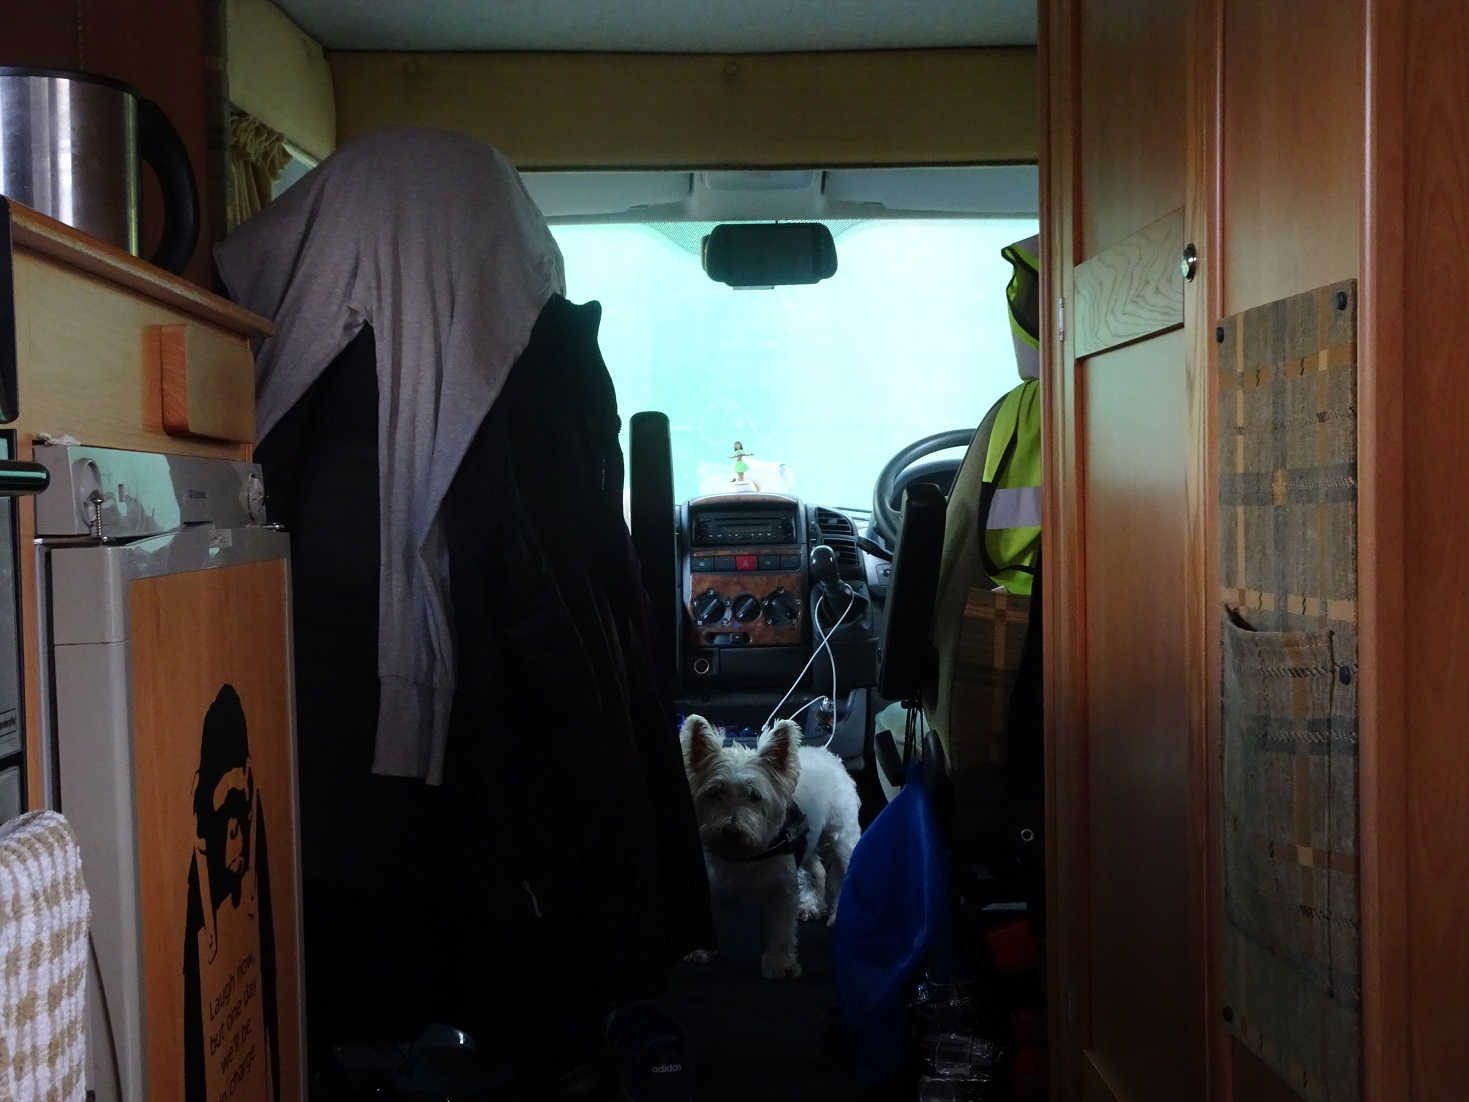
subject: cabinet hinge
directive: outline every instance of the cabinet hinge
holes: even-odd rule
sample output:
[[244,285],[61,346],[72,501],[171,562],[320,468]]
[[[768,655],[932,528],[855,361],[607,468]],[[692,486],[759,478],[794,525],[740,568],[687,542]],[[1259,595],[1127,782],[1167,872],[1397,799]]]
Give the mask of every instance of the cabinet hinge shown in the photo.
[[1064,345],[1065,339],[1065,319],[1064,306],[1065,308],[1064,296],[1058,296],[1056,317],[1057,319],[1057,332],[1058,344]]

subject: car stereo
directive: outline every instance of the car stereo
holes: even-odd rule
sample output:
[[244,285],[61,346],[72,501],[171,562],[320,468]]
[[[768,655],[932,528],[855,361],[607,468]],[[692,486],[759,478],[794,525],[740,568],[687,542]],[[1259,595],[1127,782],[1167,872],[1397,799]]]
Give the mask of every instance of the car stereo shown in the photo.
[[685,676],[725,682],[779,678],[791,664],[804,660],[809,641],[805,527],[800,502],[778,495],[743,493],[713,496],[689,502],[682,510],[682,602],[684,610]]

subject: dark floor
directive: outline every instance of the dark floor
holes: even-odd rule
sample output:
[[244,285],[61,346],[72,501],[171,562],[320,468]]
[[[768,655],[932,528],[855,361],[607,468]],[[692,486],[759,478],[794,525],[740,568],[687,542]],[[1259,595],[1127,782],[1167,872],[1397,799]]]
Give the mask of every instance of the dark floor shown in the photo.
[[669,993],[656,1004],[683,1026],[694,1063],[697,1086],[696,1102],[875,1101],[879,1096],[864,1092],[848,1070],[851,1063],[843,1048],[831,967],[830,932],[822,921],[801,924],[798,949],[804,975],[796,981],[763,980],[754,957],[719,957],[706,965],[683,964],[678,968]]

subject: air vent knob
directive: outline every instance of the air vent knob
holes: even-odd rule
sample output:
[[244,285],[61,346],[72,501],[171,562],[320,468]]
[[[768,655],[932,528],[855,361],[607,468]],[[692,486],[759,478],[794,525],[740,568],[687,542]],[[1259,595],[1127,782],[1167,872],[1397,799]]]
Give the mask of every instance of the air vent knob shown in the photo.
[[795,622],[799,615],[800,603],[782,587],[775,590],[767,600],[764,606],[767,624],[774,626],[784,626]]
[[743,623],[753,620],[761,614],[761,604],[758,599],[747,593],[742,593],[734,598],[732,605],[732,611],[736,620]]
[[725,599],[711,587],[694,599],[692,606],[694,617],[699,624],[704,625],[718,622],[722,620],[727,607]]

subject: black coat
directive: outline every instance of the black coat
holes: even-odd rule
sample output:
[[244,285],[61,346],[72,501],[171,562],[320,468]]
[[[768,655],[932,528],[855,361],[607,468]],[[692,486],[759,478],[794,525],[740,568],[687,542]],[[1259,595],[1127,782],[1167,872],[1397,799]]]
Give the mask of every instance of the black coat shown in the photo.
[[614,390],[597,345],[599,305],[574,306],[558,296],[548,302],[523,353],[465,457],[444,505],[459,676],[442,788],[369,774],[376,717],[376,391],[371,331],[360,334],[259,449],[273,517],[292,530],[309,1029],[313,1049],[344,1039],[407,1037],[426,1020],[448,1021],[504,1045],[508,1061],[533,1060],[550,1033],[562,1050],[592,1041],[608,1009],[660,990],[671,964],[689,949],[713,944],[707,884],[669,703],[660,698],[641,577],[622,512],[623,467]]

